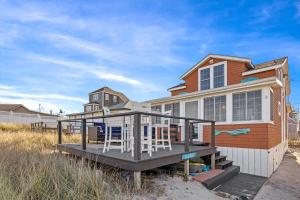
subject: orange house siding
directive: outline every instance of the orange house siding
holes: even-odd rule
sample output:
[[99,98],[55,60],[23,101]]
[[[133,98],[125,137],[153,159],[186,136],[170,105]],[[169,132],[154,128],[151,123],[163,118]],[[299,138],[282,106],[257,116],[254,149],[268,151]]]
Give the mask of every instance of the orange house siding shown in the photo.
[[[242,73],[249,70],[248,66],[247,68],[247,63],[237,61],[227,60],[227,85],[237,84],[241,82],[241,80],[247,78],[252,77],[256,77],[262,79],[262,78],[266,78],[274,76],[276,76],[276,72],[275,70],[271,70],[258,73],[250,75],[243,76]],[[209,65],[214,64],[225,61],[226,60],[217,59],[213,59],[213,63],[209,63],[209,60],[204,63],[193,71],[186,77],[183,79],[185,82],[186,88],[177,90],[171,92],[171,96],[179,95],[180,93],[185,92],[189,93],[192,92],[198,91],[198,69]]]
[[[262,149],[267,149],[269,148],[268,143],[268,125],[266,124],[232,124],[230,125],[216,125],[216,130],[232,130],[246,128],[250,128],[250,133],[245,135],[232,136],[228,134],[224,133],[220,134],[221,135],[216,136],[216,146],[231,147],[253,148]],[[203,136],[204,142],[210,142],[210,126],[206,125],[205,125],[203,131],[204,129],[204,133]]]

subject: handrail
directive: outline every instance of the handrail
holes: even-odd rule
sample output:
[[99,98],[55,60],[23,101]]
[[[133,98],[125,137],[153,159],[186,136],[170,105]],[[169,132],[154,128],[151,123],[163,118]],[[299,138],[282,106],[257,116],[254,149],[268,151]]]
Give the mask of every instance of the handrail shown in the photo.
[[79,121],[83,119],[87,119],[85,120],[92,119],[100,119],[116,117],[127,116],[136,115],[134,114],[148,115],[157,117],[161,117],[177,119],[181,119],[185,120],[196,121],[200,123],[211,123],[216,121],[203,119],[191,118],[177,116],[167,115],[155,113],[147,112],[133,111],[131,112],[122,113],[112,114],[108,115],[100,116],[87,117],[74,120],[75,119],[69,119],[57,120],[63,122],[77,121],[77,120]]

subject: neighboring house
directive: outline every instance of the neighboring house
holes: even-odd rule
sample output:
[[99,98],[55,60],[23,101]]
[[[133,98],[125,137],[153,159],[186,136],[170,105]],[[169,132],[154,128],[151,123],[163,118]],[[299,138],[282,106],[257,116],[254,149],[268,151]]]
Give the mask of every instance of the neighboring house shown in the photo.
[[92,92],[88,94],[89,96],[89,102],[86,104],[84,104],[84,112],[77,113],[73,113],[66,116],[70,119],[79,119],[84,117],[101,116],[103,115],[102,111],[103,107],[108,107],[110,110],[112,114],[133,111],[142,111],[149,112],[150,110],[150,104],[148,103],[142,103],[129,100],[123,93],[111,89],[111,88],[107,87],[103,87],[99,89]]
[[84,112],[89,112],[102,110],[103,107],[109,107],[114,105],[127,103],[129,100],[123,93],[115,91],[108,87],[103,87],[90,93],[89,94],[89,103],[85,104],[84,107]]
[[[268,177],[276,170],[282,159],[284,153],[287,149],[287,105],[286,98],[290,93],[290,84],[288,70],[288,57],[281,58],[259,64],[253,64],[251,59],[240,57],[209,54],[180,77],[184,82],[168,89],[172,96],[147,101],[151,106],[152,111],[158,111],[163,112],[171,109],[174,116],[194,117],[216,121],[216,132],[222,133],[216,136],[216,145],[223,155],[226,155],[229,160],[233,160],[235,165],[241,166],[241,172]],[[199,125],[194,126],[193,141],[210,142],[210,125]],[[172,123],[177,124],[180,130],[180,138],[184,139],[184,123],[180,119]],[[236,136],[231,133],[238,133]]]
[[32,114],[37,114],[43,116],[56,116],[56,117],[58,116],[46,113],[41,112],[33,111],[24,106],[25,105],[19,104],[0,104],[0,111],[9,112],[17,113]]
[[10,123],[29,124],[35,122],[56,122],[59,116],[46,113],[33,111],[21,104],[0,104],[0,123]]

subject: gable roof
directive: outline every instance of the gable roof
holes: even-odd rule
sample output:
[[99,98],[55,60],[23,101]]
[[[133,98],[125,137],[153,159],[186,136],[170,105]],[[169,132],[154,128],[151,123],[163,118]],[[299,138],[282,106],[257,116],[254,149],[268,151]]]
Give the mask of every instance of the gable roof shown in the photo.
[[101,88],[89,93],[90,94],[96,93],[103,92],[115,95],[120,97],[124,102],[128,102],[130,100],[121,92],[116,91],[106,86],[105,86]]
[[280,65],[284,63],[287,58],[288,57],[283,57],[281,58],[280,58],[269,61],[263,63],[257,64],[254,65],[255,68],[253,69],[260,69],[273,66],[278,65]]
[[14,111],[21,107],[28,111],[30,111],[28,108],[21,104],[0,104],[0,111]]
[[175,90],[185,87],[185,83],[181,83],[177,85],[167,89],[169,91]]
[[229,60],[233,60],[238,61],[245,62],[249,63],[250,68],[254,68],[254,66],[252,64],[251,59],[243,57],[233,56],[229,56],[217,54],[209,54],[200,61],[196,64],[183,74],[180,78],[183,79],[187,76],[193,71],[206,61],[211,58],[216,58]]
[[[0,104],[0,111],[12,112],[21,113],[34,114],[38,114],[46,116],[56,116],[58,115],[54,115],[46,113],[41,112],[33,111],[29,109],[22,104]],[[20,108],[25,109],[21,111],[19,110]]]

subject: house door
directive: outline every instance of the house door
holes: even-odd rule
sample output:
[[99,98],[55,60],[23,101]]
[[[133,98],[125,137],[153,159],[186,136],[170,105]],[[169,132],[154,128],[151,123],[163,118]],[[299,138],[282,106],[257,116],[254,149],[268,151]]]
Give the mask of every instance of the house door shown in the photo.
[[[194,118],[198,118],[198,101],[193,101],[189,102],[185,102],[185,117]],[[192,137],[194,141],[198,141],[200,140],[199,129],[199,124],[194,124],[193,127]]]

